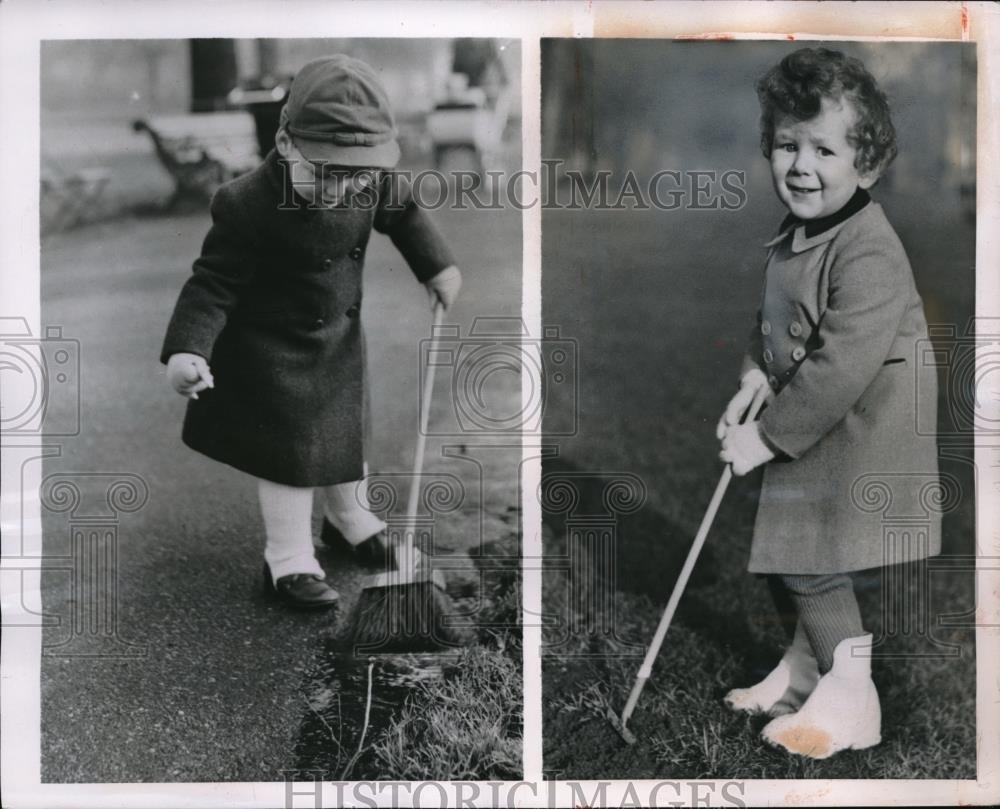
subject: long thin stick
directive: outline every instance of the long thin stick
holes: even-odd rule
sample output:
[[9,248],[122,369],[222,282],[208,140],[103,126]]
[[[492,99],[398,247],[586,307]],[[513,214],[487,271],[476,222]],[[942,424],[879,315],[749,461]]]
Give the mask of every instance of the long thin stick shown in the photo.
[[443,318],[444,308],[439,300],[435,305],[431,339],[426,366],[420,413],[420,424],[418,432],[404,528],[403,560],[400,560],[398,550],[394,549],[396,557],[396,567],[400,574],[400,582],[411,580],[416,566],[414,556],[414,538],[421,483],[420,479],[423,467],[430,408],[432,397],[436,365],[434,357],[437,347],[438,336]]
[[[635,708],[644,687],[651,674],[653,664],[657,657],[684,591],[706,539],[726,490],[732,478],[732,465],[727,464],[720,478],[685,562],[646,654],[620,719],[619,729],[626,738],[632,735],[627,732],[627,724]],[[754,421],[769,391],[763,390],[755,397],[747,411],[745,422]]]
[[651,673],[653,664],[658,655],[682,595],[704,543],[723,497],[732,477],[731,466],[727,465],[721,476],[688,555],[638,673],[636,680],[622,714],[621,723],[625,726],[634,710],[642,690]]

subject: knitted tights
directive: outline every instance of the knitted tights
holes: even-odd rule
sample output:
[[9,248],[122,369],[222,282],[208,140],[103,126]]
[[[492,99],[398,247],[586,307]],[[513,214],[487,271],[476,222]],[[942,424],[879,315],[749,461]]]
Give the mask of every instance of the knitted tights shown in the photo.
[[835,647],[843,640],[860,636],[865,633],[853,587],[853,582],[849,573],[813,575],[768,575],[768,583],[778,611],[790,636],[794,630],[796,620],[801,621],[818,662],[820,673],[825,674],[832,666]]

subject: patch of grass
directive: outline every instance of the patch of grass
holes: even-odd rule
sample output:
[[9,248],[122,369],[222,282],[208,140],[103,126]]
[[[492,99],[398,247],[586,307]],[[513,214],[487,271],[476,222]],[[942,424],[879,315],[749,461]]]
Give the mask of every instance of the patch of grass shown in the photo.
[[499,780],[520,778],[522,770],[522,681],[519,663],[506,654],[481,646],[473,646],[462,651],[453,675],[421,685],[400,713],[381,734],[372,751],[378,773],[390,772],[396,780]]
[[479,633],[480,642],[519,661],[522,655],[523,640],[522,633],[521,590],[519,586],[513,585],[497,595],[490,605],[488,617],[488,625],[480,626]]
[[[608,708],[619,716],[639,670],[642,648],[623,656],[623,638],[642,637],[645,644],[651,638],[662,607],[645,597],[619,592],[615,599],[618,633],[613,637],[580,634],[555,646],[560,652],[543,657],[545,768],[563,778],[800,778],[974,778],[975,727],[967,718],[974,716],[974,693],[962,684],[974,681],[975,661],[970,637],[960,632],[938,638],[959,643],[960,656],[932,658],[908,657],[875,661],[873,675],[880,694],[883,713],[883,743],[869,750],[843,752],[824,761],[814,761],[771,750],[758,737],[768,718],[735,714],[723,707],[722,696],[732,687],[750,685],[761,674],[744,654],[751,644],[730,645],[724,633],[708,634],[700,627],[675,620],[628,726],[639,741],[634,747],[625,746],[606,719]],[[547,588],[546,608],[560,611],[562,622],[570,626],[579,621],[561,587]],[[721,611],[726,588],[712,587],[708,593],[690,593],[689,607],[708,602]],[[926,652],[918,638],[893,641],[895,653]],[[774,643],[772,665],[780,654],[780,644]],[[734,633],[740,630],[735,619],[729,624]],[[550,630],[549,641],[559,636]],[[871,628],[878,635],[878,621]]]
[[[629,726],[639,744],[627,747],[605,718],[608,709],[620,715],[674,580],[665,569],[660,598],[619,589],[603,608],[614,612],[613,618],[581,614],[580,606],[597,602],[578,594],[591,592],[597,581],[573,582],[570,570],[556,569],[545,574],[544,604],[551,621],[543,632],[544,760],[546,771],[562,778],[833,778],[972,778],[975,772],[975,659],[972,633],[962,629],[933,629],[933,642],[925,635],[890,635],[886,651],[894,656],[874,660],[873,673],[883,710],[883,742],[871,750],[843,752],[824,761],[814,761],[771,750],[758,737],[768,718],[733,714],[721,703],[726,690],[758,681],[780,656],[784,638],[774,616],[766,586],[734,565],[725,565],[707,585],[689,586]],[[738,501],[750,485],[742,481],[736,485],[712,535],[718,549],[732,552],[748,533]],[[931,582],[930,602],[939,610],[963,612],[971,605],[971,586],[953,576],[939,576]],[[858,597],[869,628],[878,638],[886,629],[881,580],[876,573],[858,582]],[[551,530],[542,533],[547,552],[566,543]],[[971,531],[971,513],[962,513],[952,531]],[[611,624],[615,631],[600,635],[592,627]],[[954,644],[951,654],[946,653],[944,643]]]
[[[373,743],[368,757],[373,777],[383,777],[389,772],[397,780],[514,780],[522,778],[523,699],[521,593],[517,568],[513,566],[507,574],[495,578],[485,597],[485,605],[477,616],[479,643],[462,650],[444,678],[423,682]],[[517,548],[517,537],[514,533],[497,543]]]

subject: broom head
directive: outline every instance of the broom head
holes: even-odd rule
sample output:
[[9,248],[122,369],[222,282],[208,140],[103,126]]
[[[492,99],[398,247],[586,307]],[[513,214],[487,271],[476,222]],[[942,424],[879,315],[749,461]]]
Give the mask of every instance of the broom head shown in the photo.
[[468,630],[454,624],[452,617],[453,605],[444,588],[444,582],[441,572],[421,568],[407,576],[398,571],[391,571],[374,576],[362,592],[352,617],[350,636],[356,654],[424,652],[452,649],[466,645],[470,639]]

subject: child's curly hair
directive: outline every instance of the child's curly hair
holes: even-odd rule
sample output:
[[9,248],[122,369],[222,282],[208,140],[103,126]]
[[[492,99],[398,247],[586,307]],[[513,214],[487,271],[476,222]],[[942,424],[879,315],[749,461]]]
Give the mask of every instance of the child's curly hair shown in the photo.
[[897,155],[896,136],[886,96],[878,87],[875,79],[860,60],[826,48],[804,48],[787,55],[758,80],[756,88],[761,107],[761,145],[764,156],[770,158],[777,114],[785,114],[801,122],[819,115],[823,98],[838,100],[847,97],[856,111],[857,120],[848,138],[856,150],[855,166],[860,172],[881,175]]

